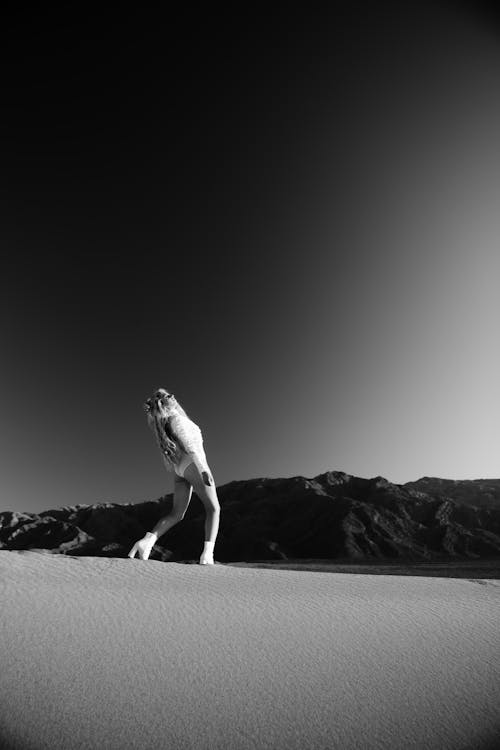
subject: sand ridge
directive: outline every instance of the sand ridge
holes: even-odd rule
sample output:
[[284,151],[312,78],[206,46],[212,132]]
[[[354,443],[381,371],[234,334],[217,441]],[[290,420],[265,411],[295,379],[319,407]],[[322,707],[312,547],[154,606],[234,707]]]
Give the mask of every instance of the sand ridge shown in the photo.
[[32,551],[0,552],[1,631],[0,738],[8,749],[90,748],[272,749],[429,748],[438,750],[500,746],[500,587],[496,582],[418,577],[314,573],[217,565],[213,567],[123,559],[50,555]]

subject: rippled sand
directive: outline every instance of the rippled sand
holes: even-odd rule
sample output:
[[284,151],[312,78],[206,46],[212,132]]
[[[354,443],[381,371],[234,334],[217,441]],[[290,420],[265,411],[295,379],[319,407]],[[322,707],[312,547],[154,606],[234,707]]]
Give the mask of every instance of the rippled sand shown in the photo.
[[263,569],[226,565],[204,566],[123,559],[50,555],[32,551],[1,552],[0,557],[0,745],[3,750],[150,749],[195,750],[328,750],[417,748],[421,750],[500,748],[500,582],[386,575],[364,575]]

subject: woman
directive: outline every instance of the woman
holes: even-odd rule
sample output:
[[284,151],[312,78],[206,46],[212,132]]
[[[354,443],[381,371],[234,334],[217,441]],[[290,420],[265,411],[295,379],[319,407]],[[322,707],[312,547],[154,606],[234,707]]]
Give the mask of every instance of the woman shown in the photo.
[[220,508],[214,481],[205,455],[201,430],[189,417],[173,395],[161,387],[144,405],[147,415],[149,425],[154,432],[168,471],[175,471],[174,495],[172,511],[158,522],[152,531],[147,533],[142,539],[135,543],[128,556],[133,559],[138,552],[139,558],[147,560],[156,541],[184,517],[190,501],[193,489],[204,505],[206,514],[204,548],[200,558],[200,564],[205,565],[214,564],[213,552],[219,525]]

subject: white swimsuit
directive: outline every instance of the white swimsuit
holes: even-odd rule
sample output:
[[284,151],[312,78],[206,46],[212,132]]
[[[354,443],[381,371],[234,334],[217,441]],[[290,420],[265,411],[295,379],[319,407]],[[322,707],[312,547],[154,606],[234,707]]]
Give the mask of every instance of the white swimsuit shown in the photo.
[[184,473],[187,467],[192,463],[196,463],[201,470],[209,471],[206,457],[203,445],[203,440],[200,428],[191,420],[186,416],[175,413],[168,418],[170,423],[169,427],[174,436],[180,438],[180,442],[187,448],[189,452],[184,451],[177,442],[176,460],[170,458],[160,444],[160,448],[168,471],[172,470],[180,477],[184,477]]
[[182,451],[181,457],[178,463],[175,464],[171,464],[173,468],[175,473],[180,477],[184,477],[184,473],[186,469],[193,461],[193,456]]

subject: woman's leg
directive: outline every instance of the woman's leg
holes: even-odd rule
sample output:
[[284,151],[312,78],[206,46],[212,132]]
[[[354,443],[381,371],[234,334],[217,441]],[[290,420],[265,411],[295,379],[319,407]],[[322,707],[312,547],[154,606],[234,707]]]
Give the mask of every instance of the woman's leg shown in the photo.
[[173,501],[172,511],[158,522],[152,531],[159,538],[180,521],[183,519],[189,505],[193,489],[189,482],[175,474],[174,494]]
[[214,481],[209,469],[205,470],[200,470],[193,462],[184,470],[184,476],[192,486],[195,492],[202,502],[204,506],[206,515],[205,524],[205,549],[200,562],[213,562],[213,549],[219,528],[220,508]]

